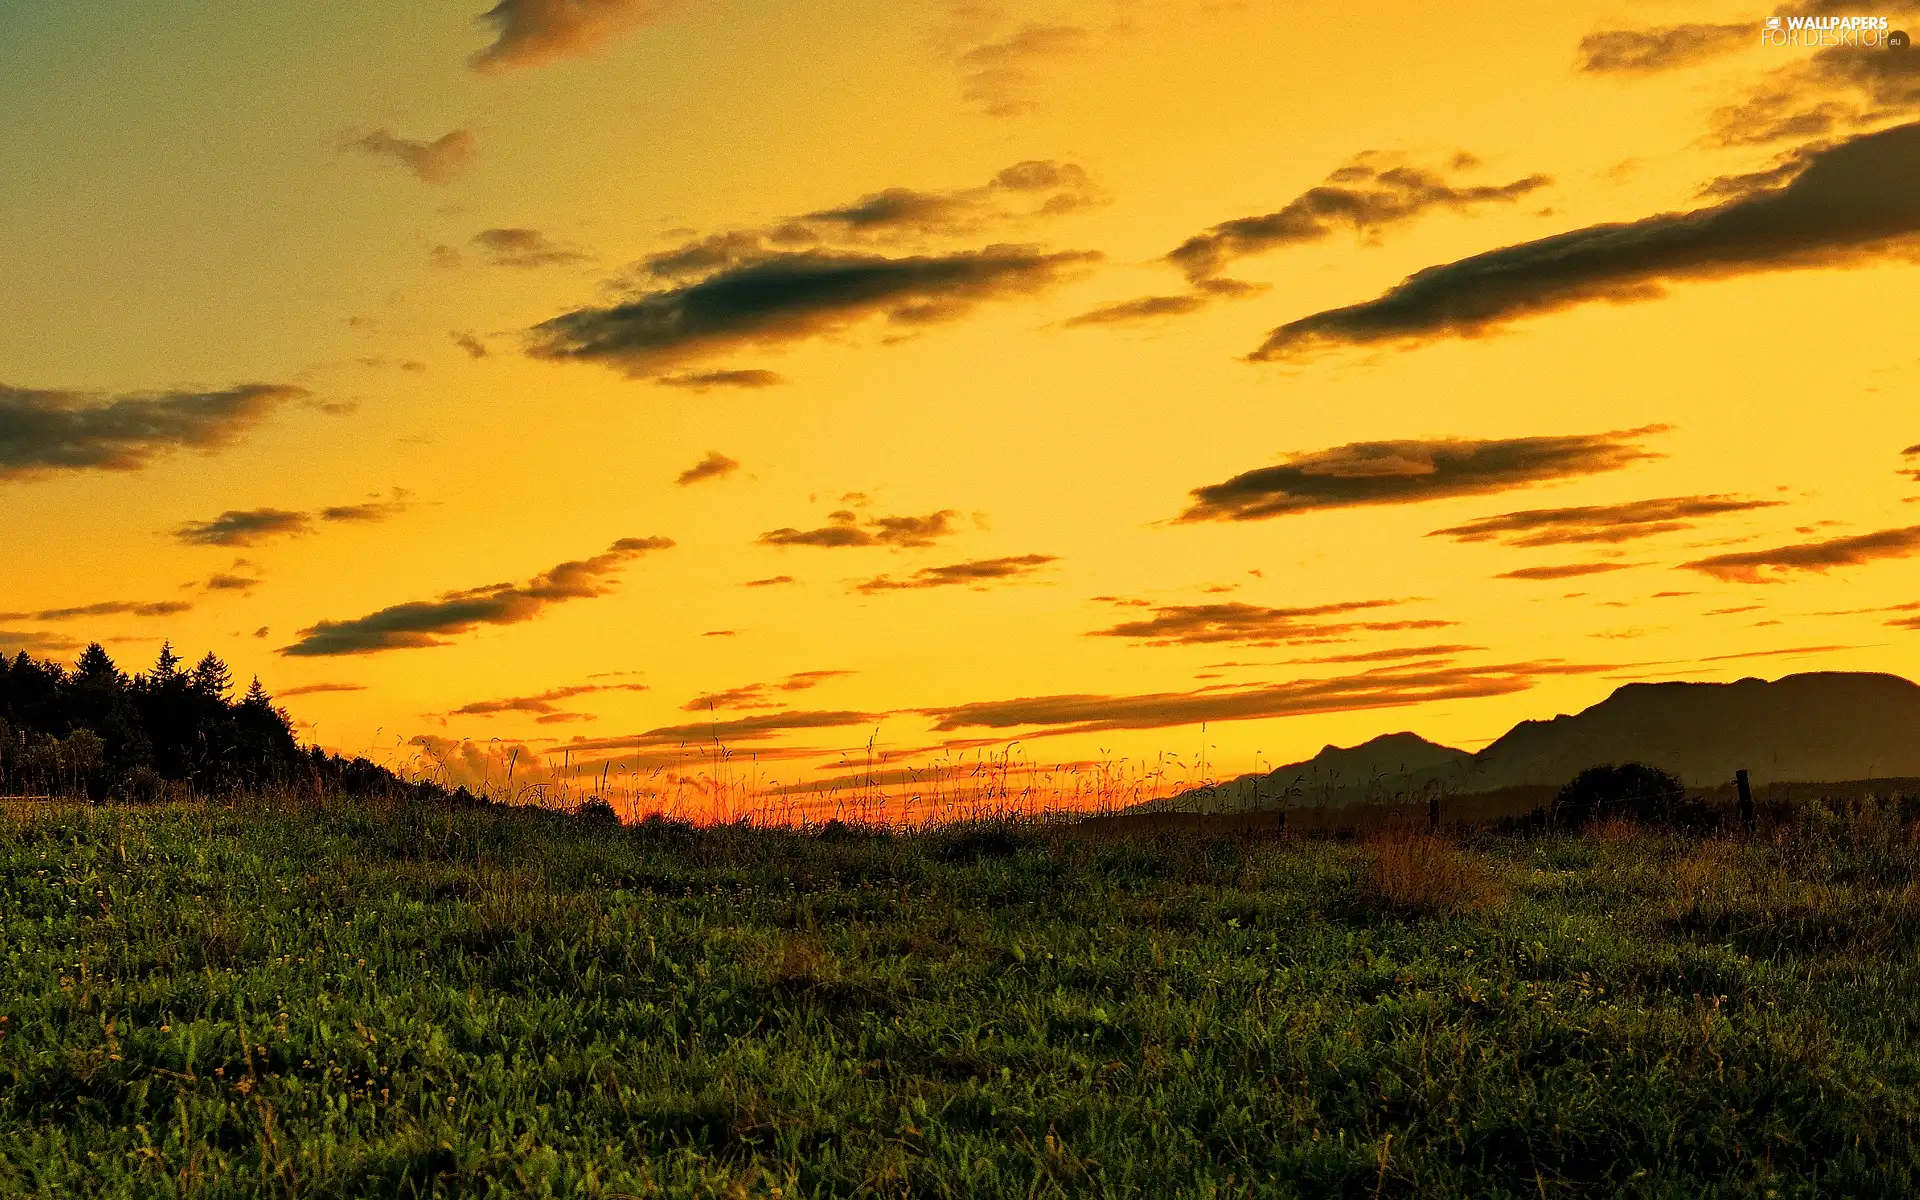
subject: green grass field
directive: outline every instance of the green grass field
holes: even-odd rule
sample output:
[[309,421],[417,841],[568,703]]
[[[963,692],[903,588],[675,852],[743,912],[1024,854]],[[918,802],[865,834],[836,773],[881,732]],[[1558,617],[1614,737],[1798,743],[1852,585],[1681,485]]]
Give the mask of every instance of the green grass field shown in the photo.
[[1821,812],[1758,842],[1669,838],[1616,827],[1590,839],[1334,842],[1183,837],[1120,841],[1021,825],[887,835],[612,825],[536,811],[405,809],[338,800],[197,807],[14,809],[0,819],[0,1194],[42,1196],[1234,1196],[1899,1195],[1920,1192],[1920,893],[1911,882],[1920,851],[1894,819]]

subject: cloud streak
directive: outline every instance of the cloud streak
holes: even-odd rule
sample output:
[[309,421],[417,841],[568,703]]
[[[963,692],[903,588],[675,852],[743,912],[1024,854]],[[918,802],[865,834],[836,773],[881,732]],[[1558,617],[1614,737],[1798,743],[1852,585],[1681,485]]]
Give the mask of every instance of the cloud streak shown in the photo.
[[299,640],[279,650],[280,654],[299,657],[353,655],[448,645],[448,638],[488,625],[511,625],[531,620],[549,606],[575,599],[601,597],[614,589],[609,577],[634,559],[675,544],[668,538],[621,538],[606,551],[591,558],[562,563],[521,584],[504,583],[443,594],[434,600],[409,602],[382,609],[362,617],[341,621],[321,621],[299,632]]
[[752,347],[771,348],[842,332],[875,318],[904,331],[956,319],[989,301],[1036,295],[1100,259],[1093,252],[1049,252],[1034,246],[998,245],[975,251],[896,257],[854,252],[815,250],[776,254],[721,269],[693,283],[644,291],[615,306],[578,309],[537,325],[528,335],[528,354],[542,360],[596,362],[613,367],[634,378],[656,377],[688,362]]
[[1233,643],[1255,646],[1314,643],[1344,640],[1352,633],[1437,629],[1459,624],[1453,621],[1424,619],[1380,621],[1351,619],[1353,614],[1401,606],[1407,600],[1373,600],[1290,608],[1273,608],[1240,603],[1156,606],[1150,618],[1120,623],[1091,635],[1129,639],[1155,646],[1195,645]]
[[1566,544],[1599,543],[1610,544],[1692,529],[1699,519],[1778,506],[1782,502],[1757,500],[1726,495],[1702,495],[1644,500],[1612,505],[1516,511],[1483,518],[1427,534],[1469,543],[1499,541],[1511,547],[1528,548]]
[[42,610],[35,612],[16,612],[0,613],[0,621],[36,620],[54,622],[110,616],[130,616],[142,618],[157,618],[177,615],[191,610],[194,604],[183,601],[134,602],[129,601],[106,601],[77,606]]
[[1516,321],[1600,301],[1627,303],[1659,298],[1669,285],[1796,268],[1848,267],[1915,253],[1912,236],[1920,232],[1920,123],[1857,137],[1807,155],[1804,169],[1782,187],[1753,191],[1709,207],[1615,224],[1592,226],[1424,269],[1373,300],[1304,317],[1275,329],[1251,357],[1255,362],[1293,361],[1343,346],[1414,346],[1442,339],[1482,337]]
[[1788,575],[1805,572],[1822,573],[1835,568],[1858,566],[1881,560],[1903,558],[1920,554],[1920,525],[1812,542],[1788,545],[1762,550],[1722,554],[1688,562],[1681,566],[1730,582],[1751,583],[1779,582]]
[[1538,173],[1500,185],[1455,186],[1433,169],[1392,163],[1386,157],[1370,151],[1332,173],[1322,184],[1310,189],[1275,212],[1223,222],[1189,239],[1165,257],[1195,284],[1219,276],[1233,261],[1283,247],[1325,240],[1346,229],[1366,238],[1376,238],[1385,229],[1410,222],[1437,208],[1463,213],[1487,204],[1512,204],[1552,184],[1552,178]]
[[958,533],[951,522],[960,514],[953,510],[941,510],[921,516],[890,516],[871,519],[862,524],[855,512],[843,509],[829,514],[828,525],[809,530],[787,527],[764,532],[758,540],[760,544],[780,547],[803,546],[819,548],[856,548],[878,546],[914,548],[931,546],[939,539]]
[[142,393],[102,396],[73,391],[21,389],[0,385],[0,481],[31,478],[59,472],[94,470],[131,471],[141,469],[162,456],[181,449],[212,451],[228,446],[287,401],[310,397],[306,389],[284,385],[250,384],[222,391]]
[[1057,556],[1030,554],[964,562],[922,569],[903,579],[880,576],[857,585],[856,591],[869,594],[888,591],[925,589],[952,586],[970,586],[976,588],[1029,576],[1042,567],[1058,560]]
[[303,535],[312,532],[316,523],[364,524],[382,521],[406,511],[409,506],[402,492],[396,490],[392,498],[325,507],[314,512],[287,510],[270,507],[241,510],[228,510],[209,520],[186,522],[172,532],[176,540],[189,545],[243,547],[276,537]]
[[1280,465],[1257,469],[1191,492],[1194,501],[1178,522],[1257,520],[1321,510],[1417,502],[1500,491],[1615,470],[1659,456],[1637,444],[1647,436],[1666,431],[1666,426],[1649,426],[1597,434],[1481,440],[1450,439],[1361,442],[1291,456]]

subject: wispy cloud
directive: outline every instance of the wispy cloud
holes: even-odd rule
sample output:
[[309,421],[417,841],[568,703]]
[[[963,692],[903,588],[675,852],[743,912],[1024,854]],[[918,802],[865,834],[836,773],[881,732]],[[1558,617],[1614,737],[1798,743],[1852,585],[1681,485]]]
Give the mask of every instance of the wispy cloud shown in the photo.
[[841,670],[822,670],[796,673],[780,681],[749,684],[697,696],[682,706],[684,712],[697,712],[754,709],[783,709],[789,706],[778,694],[792,694],[811,690],[830,680],[850,676],[853,672]]
[[763,533],[758,540],[763,546],[805,546],[819,548],[852,548],[882,546],[901,548],[929,546],[958,532],[952,522],[959,514],[953,510],[941,510],[921,516],[889,516],[868,519],[863,523],[855,512],[843,509],[829,514],[827,525],[807,530],[785,527]]
[[523,269],[529,269],[589,261],[593,256],[580,248],[552,241],[538,230],[527,228],[491,228],[477,233],[472,240],[473,245],[481,251],[492,265]]
[[1649,74],[1703,62],[1731,52],[1757,40],[1758,22],[1721,24],[1690,23],[1644,28],[1608,30],[1587,35],[1579,42],[1580,71],[1599,74]]
[[456,182],[467,174],[478,154],[478,140],[470,130],[456,129],[432,141],[402,138],[383,128],[354,139],[348,149],[395,162],[426,184],[444,187]]
[[535,66],[588,53],[657,18],[672,7],[672,0],[502,0],[478,19],[492,27],[496,40],[469,60],[474,71],[493,73]]
[[741,586],[752,588],[760,588],[792,584],[796,582],[794,577],[785,575],[771,577],[744,582]]
[[310,695],[359,692],[367,690],[365,685],[348,683],[323,682],[294,687],[277,692],[277,698],[286,699]]
[[136,602],[115,600],[35,611],[0,613],[0,621],[34,620],[55,622],[109,616],[129,616],[141,618],[156,618],[172,616],[190,611],[193,607],[192,602],[180,601]]
[[1257,469],[1191,492],[1195,503],[1179,518],[1181,522],[1255,520],[1328,509],[1419,502],[1450,497],[1490,493],[1614,470],[1660,456],[1638,445],[1647,436],[1666,431],[1667,426],[1649,426],[1597,434],[1480,440],[1440,439],[1353,443],[1288,457],[1281,465]]
[[552,689],[535,695],[476,701],[451,710],[447,716],[491,716],[507,714],[533,716],[541,723],[560,723],[564,721],[581,719],[585,714],[562,710],[560,704],[584,696],[608,693],[631,693],[649,690],[643,683],[577,685]]
[[322,621],[298,632],[300,640],[278,651],[291,656],[354,655],[449,644],[447,638],[487,625],[509,625],[531,620],[547,607],[570,600],[597,597],[614,590],[610,576],[637,557],[675,544],[668,538],[622,538],[599,556],[560,564],[522,584],[504,583],[444,594],[433,600],[403,603],[357,618],[341,621]]
[[1434,531],[1427,536],[1445,536],[1461,542],[1500,541],[1509,546],[1527,548],[1578,543],[1616,543],[1695,528],[1698,519],[1779,506],[1781,502],[1750,499],[1726,495],[1700,495],[1652,499],[1612,505],[1525,510],[1482,518],[1460,525]]
[[786,381],[777,372],[761,369],[728,369],[660,376],[653,381],[659,385],[686,389],[701,392],[714,388],[759,389],[778,385]]
[[1030,23],[1007,35],[975,46],[961,54],[958,61],[962,77],[962,95],[968,105],[988,116],[1011,117],[1032,111],[1039,105],[1036,94],[1039,82],[1050,65],[1083,52],[1090,39],[1089,31],[1077,25]]
[[677,478],[677,484],[684,487],[704,481],[723,478],[738,470],[740,466],[739,462],[716,451],[709,451],[705,458],[680,473]]
[[1392,156],[1372,151],[1362,154],[1275,212],[1222,222],[1194,236],[1166,256],[1195,283],[1217,277],[1232,261],[1287,246],[1323,241],[1344,230],[1374,241],[1390,227],[1406,224],[1433,210],[1465,212],[1490,204],[1512,204],[1552,184],[1551,177],[1538,173],[1498,185],[1456,185],[1438,170],[1397,161]]
[[82,470],[137,470],[168,453],[182,449],[212,451],[228,446],[285,402],[311,396],[304,388],[281,385],[251,384],[222,391],[143,393],[104,396],[74,391],[18,389],[0,384],[0,481]]
[[1238,603],[1154,606],[1150,618],[1119,623],[1093,635],[1123,638],[1158,646],[1237,643],[1255,646],[1314,643],[1344,640],[1353,633],[1445,628],[1459,623],[1453,621],[1428,619],[1356,620],[1354,614],[1402,606],[1410,601],[1397,599],[1346,602],[1304,607],[1277,608]]
[[1721,554],[1684,563],[1683,567],[1733,582],[1750,583],[1778,582],[1790,574],[1805,572],[1823,573],[1834,568],[1864,565],[1874,561],[1909,557],[1920,553],[1920,525],[1812,542],[1787,545],[1755,551]]
[[1913,255],[1912,236],[1920,233],[1920,123],[1853,138],[1808,155],[1803,169],[1785,186],[1750,192],[1705,208],[1589,227],[1424,269],[1373,300],[1300,318],[1274,330],[1252,357],[1255,361],[1295,360],[1340,346],[1412,346],[1446,338],[1483,336],[1517,320],[1601,301],[1624,303],[1660,298],[1669,284],[1797,268],[1854,266]]
[[313,512],[288,510],[270,507],[242,510],[228,510],[209,520],[188,522],[173,530],[175,539],[185,544],[231,547],[243,547],[278,536],[296,536],[308,533],[320,522],[356,524],[382,521],[406,511],[409,506],[405,491],[396,489],[388,498],[325,507]]
[[1522,568],[1499,574],[1496,578],[1528,581],[1552,581],[1614,572],[1644,565],[1639,563],[1607,562],[1588,562],[1550,565]]
[[1020,579],[1032,574],[1042,567],[1060,560],[1056,556],[1035,554],[963,562],[921,569],[902,579],[894,579],[883,575],[857,585],[855,590],[865,593],[958,586],[982,587],[986,585]]

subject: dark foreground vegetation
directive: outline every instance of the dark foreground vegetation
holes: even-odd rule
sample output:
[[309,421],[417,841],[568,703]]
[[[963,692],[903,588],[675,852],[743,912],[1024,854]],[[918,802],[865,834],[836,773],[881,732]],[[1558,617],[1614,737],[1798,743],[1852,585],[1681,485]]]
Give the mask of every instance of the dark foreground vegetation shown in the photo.
[[229,667],[210,651],[188,670],[168,642],[149,671],[128,675],[97,642],[87,647],[72,668],[19,653],[11,662],[0,654],[0,795],[74,796],[139,802],[266,790],[344,791],[414,799],[473,799],[429,784],[406,780],[363,758],[350,759],[297,745],[287,713],[275,705],[256,677],[237,701]]
[[1612,816],[1574,837],[1391,838],[1359,843],[1201,836],[1117,840],[1074,828],[982,825],[910,835],[620,824],[538,811],[331,799],[145,806],[14,804],[0,822],[0,1194],[40,1196],[1223,1196],[1910,1195],[1920,1190],[1920,851],[1892,804],[1833,811],[1814,803],[1755,839],[1651,832]]

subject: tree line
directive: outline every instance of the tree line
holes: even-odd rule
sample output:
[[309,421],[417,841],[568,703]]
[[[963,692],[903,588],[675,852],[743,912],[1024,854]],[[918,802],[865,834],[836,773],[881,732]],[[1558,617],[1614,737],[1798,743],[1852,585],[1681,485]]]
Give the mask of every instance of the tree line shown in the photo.
[[229,667],[210,651],[190,669],[167,642],[150,670],[130,675],[120,669],[100,643],[89,644],[71,668],[20,653],[10,662],[0,654],[0,794],[78,796],[139,801],[293,789],[458,799],[439,786],[409,781],[364,758],[349,759],[299,744],[286,711],[276,705],[256,677],[236,701]]

